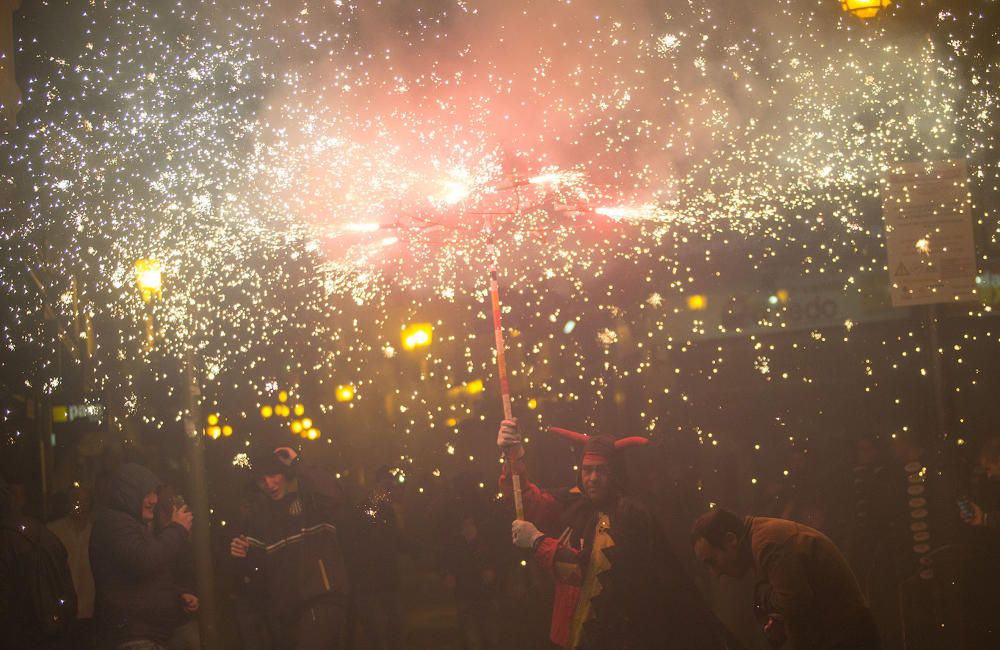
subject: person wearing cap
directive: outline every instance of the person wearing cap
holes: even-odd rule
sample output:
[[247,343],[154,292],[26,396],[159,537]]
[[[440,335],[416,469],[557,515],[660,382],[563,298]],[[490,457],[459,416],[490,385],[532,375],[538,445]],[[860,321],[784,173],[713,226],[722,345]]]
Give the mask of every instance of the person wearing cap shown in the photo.
[[165,648],[183,611],[190,607],[173,580],[174,563],[189,547],[187,543],[193,519],[187,506],[172,508],[171,522],[156,536],[146,522],[151,521],[157,504],[160,481],[149,469],[134,463],[120,465],[111,479],[103,506],[96,513],[90,537],[90,561],[96,593],[94,614],[97,628],[98,647],[133,650],[160,650]]
[[347,572],[343,554],[340,521],[343,514],[344,496],[337,481],[322,471],[302,463],[294,449],[265,443],[252,446],[250,453],[250,463],[259,491],[258,499],[251,505],[244,534],[231,539],[230,553],[246,576],[262,574],[268,639],[262,641],[262,647],[293,650],[332,649],[342,647],[345,628],[348,590]]
[[552,427],[550,431],[584,447],[577,484],[565,489],[544,490],[527,480],[523,459],[525,453],[515,419],[502,421],[497,440],[506,457],[499,485],[506,496],[512,491],[512,475],[520,475],[525,519],[512,521],[513,544],[531,552],[535,560],[555,578],[555,593],[549,639],[564,649],[639,650],[670,647],[680,650],[703,650],[727,648],[726,634],[673,554],[661,528],[649,511],[637,500],[627,495],[623,449],[648,443],[643,437],[617,439],[608,435],[591,436]]
[[701,515],[694,523],[691,536],[695,554],[714,575],[741,578],[753,568],[757,578],[754,608],[765,635],[774,648],[781,648],[788,642],[797,650],[877,650],[880,646],[878,632],[855,577],[844,557],[833,543],[819,531],[793,521],[764,517],[740,517],[720,507]]

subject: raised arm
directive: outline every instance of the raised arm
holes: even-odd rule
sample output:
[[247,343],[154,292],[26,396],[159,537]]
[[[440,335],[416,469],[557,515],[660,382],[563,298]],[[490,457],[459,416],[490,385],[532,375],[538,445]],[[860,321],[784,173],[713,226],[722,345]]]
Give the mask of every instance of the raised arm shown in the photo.
[[284,464],[290,466],[294,465],[296,474],[307,483],[313,492],[329,499],[335,507],[342,507],[345,502],[343,490],[336,478],[326,471],[303,462],[295,450],[289,447],[275,448],[275,453]]
[[523,461],[525,452],[516,419],[502,420],[498,435],[498,446],[504,454],[505,459],[499,480],[499,488],[506,500],[512,494],[513,486],[512,476],[516,473],[519,477],[526,520],[530,521],[543,530],[558,534],[559,520],[559,509],[554,497],[550,492],[541,489],[528,479],[526,466]]
[[188,532],[181,523],[173,522],[169,525],[156,537],[141,524],[122,513],[115,513],[113,530],[109,530],[98,543],[106,546],[108,556],[137,576],[145,576],[160,570],[175,559],[185,549]]

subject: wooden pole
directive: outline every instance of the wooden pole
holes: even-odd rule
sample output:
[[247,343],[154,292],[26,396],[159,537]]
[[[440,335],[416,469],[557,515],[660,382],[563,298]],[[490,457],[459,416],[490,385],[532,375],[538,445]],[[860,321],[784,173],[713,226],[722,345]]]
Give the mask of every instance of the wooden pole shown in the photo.
[[[490,269],[490,288],[494,326],[497,369],[499,378],[504,416],[507,420],[512,419],[512,412],[509,387],[504,350],[505,346],[502,329],[497,270],[495,264]],[[524,519],[522,495],[519,475],[512,470],[511,474],[516,515],[517,519]],[[507,453],[507,463],[511,461],[510,453]]]

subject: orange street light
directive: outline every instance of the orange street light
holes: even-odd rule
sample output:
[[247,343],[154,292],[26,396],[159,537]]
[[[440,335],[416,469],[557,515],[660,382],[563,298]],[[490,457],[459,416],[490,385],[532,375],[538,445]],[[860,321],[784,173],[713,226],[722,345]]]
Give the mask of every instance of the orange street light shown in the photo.
[[847,12],[863,20],[875,18],[881,10],[886,8],[891,4],[891,0],[842,0],[842,9]]
[[409,326],[403,330],[401,337],[403,347],[408,350],[412,350],[421,347],[426,347],[432,342],[433,332],[433,326],[429,323],[417,323]]

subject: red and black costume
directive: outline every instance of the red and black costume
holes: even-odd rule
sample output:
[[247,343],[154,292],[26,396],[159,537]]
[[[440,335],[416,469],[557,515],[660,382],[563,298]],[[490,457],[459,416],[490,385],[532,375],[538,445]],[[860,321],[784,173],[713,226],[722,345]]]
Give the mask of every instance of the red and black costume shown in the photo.
[[648,442],[643,438],[616,440],[610,436],[588,436],[558,429],[551,430],[584,445],[584,462],[608,462],[612,478],[612,496],[599,506],[583,493],[579,485],[568,489],[543,490],[527,480],[524,464],[519,459],[506,462],[501,478],[501,491],[510,493],[512,473],[520,474],[525,515],[545,536],[534,543],[533,556],[556,579],[550,639],[563,648],[597,650],[634,650],[674,648],[681,650],[713,650],[726,648],[723,629],[677,561],[658,522],[640,502],[621,493],[625,469],[620,455],[623,447]]

